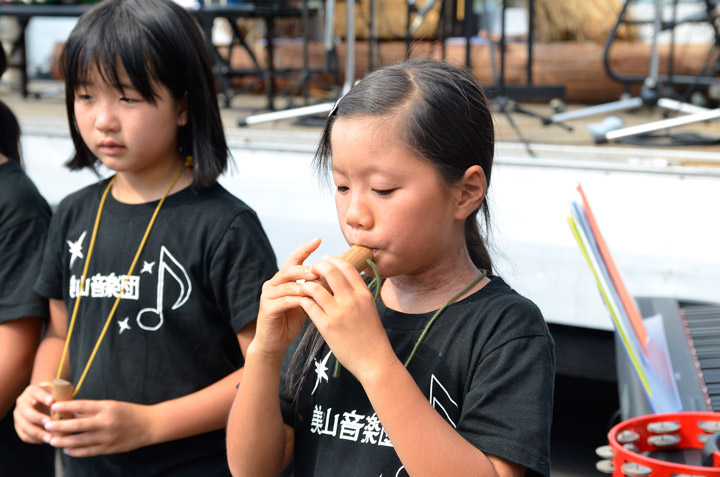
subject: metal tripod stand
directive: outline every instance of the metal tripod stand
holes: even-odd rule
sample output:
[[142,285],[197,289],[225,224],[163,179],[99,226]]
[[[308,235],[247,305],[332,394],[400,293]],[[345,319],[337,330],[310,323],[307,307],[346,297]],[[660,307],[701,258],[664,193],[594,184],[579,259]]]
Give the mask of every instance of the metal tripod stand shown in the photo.
[[[507,0],[502,0],[501,5],[500,38],[499,42],[500,68],[499,76],[494,67],[494,51],[492,39],[489,44],[493,78],[493,85],[486,89],[486,93],[500,112],[504,114],[520,140],[524,145],[529,156],[536,157],[528,141],[515,121],[512,113],[515,112],[539,119],[544,123],[549,122],[548,118],[521,106],[514,101],[511,97],[526,99],[549,98],[565,97],[565,87],[560,85],[533,85],[533,74],[532,69],[533,61],[534,21],[534,0],[528,0],[528,34],[527,45],[528,57],[526,67],[526,85],[507,85],[505,80],[506,60],[506,18]],[[469,28],[466,28],[466,64],[470,69],[470,45]],[[487,13],[487,2],[483,0],[484,23],[487,31],[491,30]],[[466,1],[465,20],[469,19],[472,12],[471,1]],[[558,124],[558,126],[569,129],[565,124]]]
[[[259,123],[276,121],[285,119],[305,117],[323,113],[330,113],[336,101],[330,101],[308,106],[254,115],[238,120],[238,126],[246,126]],[[346,0],[346,46],[345,69],[345,81],[339,97],[341,97],[349,91],[354,84],[355,72],[355,7],[354,0]],[[334,12],[335,0],[326,0],[325,37],[326,45],[333,40],[334,33],[332,27]]]
[[[558,124],[571,120],[602,114],[637,109],[643,106],[656,106],[666,110],[685,113],[684,116],[656,121],[645,124],[623,128],[608,129],[598,128],[591,132],[596,143],[602,143],[645,134],[674,127],[720,118],[720,108],[714,109],[709,109],[678,101],[666,96],[667,92],[659,74],[658,36],[663,28],[662,17],[662,0],[654,0],[654,27],[648,76],[644,79],[641,91],[639,96],[568,112],[558,113],[552,116],[546,124]],[[618,26],[621,22],[631,0],[626,0],[620,13],[615,27],[609,36],[606,45],[606,53]],[[706,11],[708,18],[715,31],[716,43],[719,37],[717,25],[713,22],[712,12],[714,8],[709,0],[706,0]],[[674,28],[680,22],[673,22],[670,26]],[[608,62],[606,58],[606,68],[610,72]]]

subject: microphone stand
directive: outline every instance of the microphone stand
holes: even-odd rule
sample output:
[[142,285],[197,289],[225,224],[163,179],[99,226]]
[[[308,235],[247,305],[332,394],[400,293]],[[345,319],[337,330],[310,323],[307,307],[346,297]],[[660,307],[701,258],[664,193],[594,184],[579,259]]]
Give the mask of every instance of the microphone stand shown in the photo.
[[[336,102],[353,87],[355,76],[355,0],[346,0],[346,46],[345,69],[345,81],[341,92],[339,96],[335,101],[323,102],[313,105],[291,109],[248,116],[237,121],[238,126],[246,126],[265,122],[269,122],[293,118],[297,118],[330,112]],[[327,25],[333,21],[333,17],[326,14],[326,43],[332,40],[332,36],[327,37],[328,30]],[[329,12],[334,12],[334,4],[335,0],[327,0]]]

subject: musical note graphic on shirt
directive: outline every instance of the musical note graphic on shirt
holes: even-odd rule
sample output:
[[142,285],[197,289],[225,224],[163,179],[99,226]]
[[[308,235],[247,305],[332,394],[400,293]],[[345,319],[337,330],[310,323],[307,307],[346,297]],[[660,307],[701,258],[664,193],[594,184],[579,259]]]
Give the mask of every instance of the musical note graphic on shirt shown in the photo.
[[429,400],[433,407],[444,415],[451,425],[455,428],[457,427],[455,423],[451,418],[448,410],[452,407],[458,409],[459,407],[457,403],[452,399],[447,391],[434,374],[431,376],[430,393]]
[[175,310],[187,301],[191,293],[192,287],[189,277],[185,269],[172,255],[165,246],[162,246],[160,256],[158,263],[158,279],[156,308],[146,308],[139,311],[136,320],[139,326],[145,330],[154,331],[160,328],[164,323],[163,308],[165,277],[167,273],[176,281],[180,288],[180,292],[177,299],[170,309]]
[[407,476],[409,475],[405,469],[404,465],[401,465],[399,469],[395,472],[394,477]]

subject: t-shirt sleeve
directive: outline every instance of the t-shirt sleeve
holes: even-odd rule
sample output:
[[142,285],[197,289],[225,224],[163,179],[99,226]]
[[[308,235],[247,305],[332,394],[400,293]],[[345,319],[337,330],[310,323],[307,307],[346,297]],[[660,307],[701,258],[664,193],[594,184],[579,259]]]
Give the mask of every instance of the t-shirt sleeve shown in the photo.
[[56,213],[51,219],[46,241],[42,254],[42,261],[34,285],[34,291],[45,298],[56,299],[63,299],[62,286],[63,281],[62,272],[62,261],[63,245],[60,230],[60,214]]
[[257,317],[261,290],[263,283],[272,277],[277,270],[277,262],[268,239],[256,215],[251,212],[244,212],[235,217],[224,235],[211,261],[210,279],[216,302],[223,316],[229,316],[233,330],[237,333]]
[[42,260],[43,249],[47,233],[48,223],[47,218],[37,218],[14,225],[0,234],[0,291],[0,323],[24,317],[37,317],[48,318],[47,300],[33,291],[33,284]]
[[485,452],[525,466],[528,470],[527,475],[549,475],[550,433],[552,414],[554,379],[554,354],[552,341],[546,333],[513,337],[485,354],[474,371],[470,389],[465,401],[468,405],[464,407],[457,430],[474,445]]

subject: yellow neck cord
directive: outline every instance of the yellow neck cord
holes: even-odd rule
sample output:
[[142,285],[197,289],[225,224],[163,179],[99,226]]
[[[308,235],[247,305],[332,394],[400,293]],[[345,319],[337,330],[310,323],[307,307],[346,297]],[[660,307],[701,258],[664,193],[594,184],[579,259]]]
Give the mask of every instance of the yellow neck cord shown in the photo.
[[[74,327],[85,282],[99,226],[101,216],[105,201],[117,176],[113,176],[102,195],[96,217],[85,263],[67,334],[57,374],[57,378],[61,377],[67,355],[69,350],[69,346]],[[126,276],[130,277],[139,258],[157,216],[165,200],[187,167],[192,167],[192,159],[189,155],[182,169],[174,179],[159,202],[153,214]],[[82,385],[120,302],[126,283],[124,283],[114,303],[103,328],[73,393],[73,397],[77,394]]]

